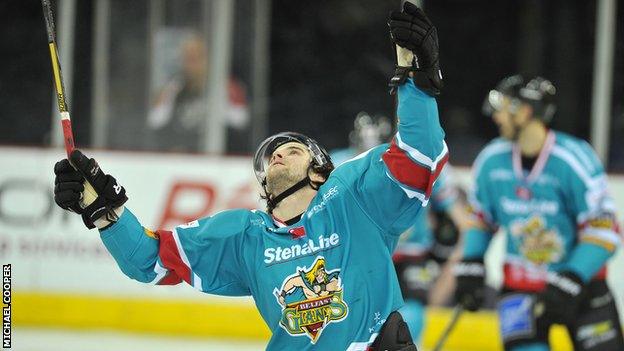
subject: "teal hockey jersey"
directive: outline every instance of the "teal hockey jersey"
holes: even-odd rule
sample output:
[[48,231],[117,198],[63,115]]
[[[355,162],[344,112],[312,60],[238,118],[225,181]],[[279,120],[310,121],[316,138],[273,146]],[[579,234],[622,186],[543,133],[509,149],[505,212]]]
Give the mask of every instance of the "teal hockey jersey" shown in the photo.
[[398,256],[423,256],[431,249],[434,243],[434,234],[428,217],[429,211],[444,212],[448,211],[457,201],[459,195],[456,187],[453,185],[452,174],[450,170],[451,165],[447,164],[439,176],[434,185],[428,206],[415,217],[413,224],[408,230],[401,235],[399,242],[394,254]]
[[481,229],[474,228],[466,232],[464,252],[466,259],[483,257],[493,233],[499,228],[505,233],[507,241],[504,265],[504,287],[515,290],[538,291],[542,289],[548,272],[568,270],[577,274],[586,282],[593,278],[605,279],[605,264],[621,241],[615,215],[615,204],[608,191],[606,175],[600,162],[588,143],[561,132],[549,131],[544,145],[531,170],[523,169],[519,150],[515,144],[501,138],[496,139],[483,149],[475,161],[473,168],[475,187],[471,202]]
[[179,226],[172,231],[151,231],[143,227],[130,210],[125,209],[118,221],[101,232],[101,238],[123,272],[129,277],[145,283],[160,284],[176,284],[183,281],[205,293],[232,296],[252,295],[259,311],[272,333],[267,350],[365,350],[375,338],[387,316],[403,304],[391,257],[399,235],[413,223],[413,219],[428,201],[434,182],[448,158],[435,100],[418,89],[411,80],[399,88],[398,131],[391,143],[379,146],[343,164],[333,171],[297,223],[286,226],[262,211],[229,210]]

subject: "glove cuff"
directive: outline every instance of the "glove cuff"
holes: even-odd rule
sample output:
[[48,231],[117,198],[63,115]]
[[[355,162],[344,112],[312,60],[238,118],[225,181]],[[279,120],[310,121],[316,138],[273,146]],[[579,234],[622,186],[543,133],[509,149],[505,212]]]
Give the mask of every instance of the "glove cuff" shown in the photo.
[[394,95],[399,86],[405,83],[411,71],[413,74],[413,80],[415,85],[429,95],[433,97],[439,95],[443,85],[441,70],[436,66],[425,69],[419,69],[412,67],[396,66],[395,72],[389,83],[390,90],[390,94]]
[[547,283],[552,286],[573,297],[579,296],[581,294],[583,287],[583,282],[581,278],[575,273],[570,271],[558,272],[560,273],[553,272],[549,272],[547,276]]
[[83,222],[88,229],[96,228],[95,222],[99,219],[103,219],[111,223],[116,222],[119,218],[119,214],[115,210],[123,205],[129,199],[123,194],[122,198],[116,199],[115,203],[107,203],[102,197],[98,197],[92,204],[85,208],[83,210],[82,216]]
[[453,268],[453,272],[455,276],[467,277],[484,278],[485,276],[485,268],[484,264],[482,260],[467,260],[457,263]]

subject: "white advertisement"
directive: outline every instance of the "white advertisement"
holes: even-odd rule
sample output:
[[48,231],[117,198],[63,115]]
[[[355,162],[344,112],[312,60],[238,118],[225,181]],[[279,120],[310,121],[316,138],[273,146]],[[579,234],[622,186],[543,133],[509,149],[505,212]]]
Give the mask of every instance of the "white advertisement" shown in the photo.
[[[0,148],[0,223],[0,257],[3,263],[12,263],[13,289],[20,291],[58,292],[115,296],[135,296],[207,298],[207,294],[202,294],[183,284],[172,287],[154,287],[133,281],[123,275],[100,241],[98,231],[86,229],[79,215],[63,211],[53,201],[54,163],[65,156],[61,149]],[[84,153],[97,159],[102,169],[115,177],[126,189],[129,200],[126,204],[146,227],[152,229],[167,229],[227,208],[262,208],[258,186],[254,176],[250,157],[222,157],[194,155],[89,151]],[[613,290],[618,293],[618,301],[622,304],[624,295],[624,256],[621,249],[610,264],[609,277]],[[502,236],[497,236],[488,254],[489,283],[496,286],[500,280],[500,262],[503,245]],[[619,209],[620,219],[624,211],[624,176],[610,176],[610,188]],[[460,168],[455,170],[458,182],[467,188],[471,182],[469,170]]]
[[[0,220],[0,259],[13,265],[13,289],[20,291],[65,292],[82,294],[121,295],[184,296],[206,298],[206,296],[183,284],[173,287],[155,287],[132,281],[123,275],[101,242],[97,230],[87,230],[79,215],[61,210],[53,201],[54,164],[65,156],[61,149],[0,148]],[[261,204],[250,159],[242,157],[216,157],[117,152],[103,152],[84,150],[85,154],[96,159],[104,171],[114,176],[126,189],[129,200],[126,204],[146,227],[152,229],[168,229],[226,208],[260,208]]]

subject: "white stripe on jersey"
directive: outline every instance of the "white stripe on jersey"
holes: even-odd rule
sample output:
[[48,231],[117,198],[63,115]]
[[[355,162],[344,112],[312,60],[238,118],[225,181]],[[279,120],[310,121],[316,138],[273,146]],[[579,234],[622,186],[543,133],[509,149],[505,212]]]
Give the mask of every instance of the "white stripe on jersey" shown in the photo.
[[446,154],[448,152],[448,148],[444,140],[442,141],[443,147],[442,151],[437,156],[435,160],[433,160],[419,151],[415,148],[403,142],[400,133],[396,132],[396,143],[399,148],[407,153],[412,159],[434,171],[436,170],[438,164]]
[[473,164],[472,173],[474,177],[478,176],[484,163],[491,157],[498,154],[507,152],[511,152],[512,148],[512,143],[508,141],[503,140],[499,140],[485,147],[481,153],[478,156]]
[[353,161],[356,160],[360,159],[366,156],[374,147],[357,155],[347,160],[336,166],[336,168]]
[[[577,159],[581,161],[584,167],[588,170],[590,174],[592,174],[597,171],[595,162],[593,162],[590,155],[583,149],[579,143],[576,143],[571,140],[565,140],[564,143],[565,149],[569,150],[574,153],[577,157]],[[591,146],[584,141],[580,141],[586,145],[586,147],[591,149]]]
[[582,230],[580,234],[581,238],[585,237],[589,238],[591,237],[599,239],[599,240],[608,242],[615,245],[616,247],[620,245],[621,239],[619,235],[615,232],[613,230],[601,229],[591,227],[587,227]]
[[572,153],[560,146],[555,145],[552,151],[552,155],[557,157],[567,163],[571,168],[579,177],[581,179],[588,189],[592,189],[596,184],[599,177],[593,179],[588,172]]
[[150,282],[150,284],[155,285],[167,275],[168,270],[160,265],[159,261],[157,260],[154,267],[153,271],[156,273],[156,277]]
[[429,200],[424,194],[417,192],[405,187],[399,182],[395,179],[387,172],[386,171],[386,176],[389,178],[403,190],[409,198],[416,198],[421,201],[423,207],[427,205]]
[[175,243],[181,258],[184,263],[189,269],[192,275],[192,285],[196,290],[202,291],[202,280],[198,275],[194,273],[187,256],[181,244],[178,234],[177,230],[174,229],[172,233]]

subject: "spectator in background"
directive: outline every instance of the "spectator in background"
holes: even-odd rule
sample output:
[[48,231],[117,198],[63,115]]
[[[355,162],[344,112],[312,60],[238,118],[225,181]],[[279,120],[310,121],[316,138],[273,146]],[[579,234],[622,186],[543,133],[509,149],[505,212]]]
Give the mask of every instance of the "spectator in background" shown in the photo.
[[[150,148],[163,151],[197,152],[201,150],[205,123],[210,123],[207,100],[208,95],[209,71],[208,52],[203,39],[197,35],[192,34],[181,43],[180,72],[172,77],[159,92],[149,113],[147,121],[147,125],[151,138]],[[230,79],[228,83],[228,103],[225,120],[229,132],[245,130],[249,122],[249,116],[244,87],[234,79]]]

